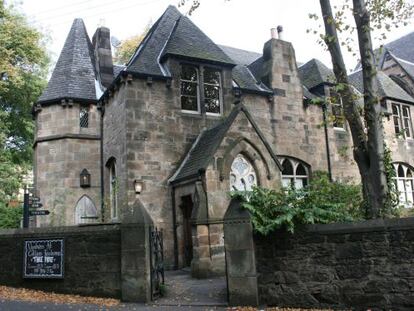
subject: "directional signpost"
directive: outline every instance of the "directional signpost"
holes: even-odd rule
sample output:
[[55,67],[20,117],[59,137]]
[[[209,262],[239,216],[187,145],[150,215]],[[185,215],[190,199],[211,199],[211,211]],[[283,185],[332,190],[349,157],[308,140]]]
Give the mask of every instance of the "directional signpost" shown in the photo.
[[30,210],[29,213],[30,216],[35,216],[48,215],[51,213],[47,210]]
[[24,194],[23,217],[23,227],[28,229],[29,225],[29,217],[32,216],[43,216],[48,215],[51,213],[47,210],[39,210],[43,205],[40,201],[40,197],[33,196],[33,189],[27,189],[26,187],[26,190]]

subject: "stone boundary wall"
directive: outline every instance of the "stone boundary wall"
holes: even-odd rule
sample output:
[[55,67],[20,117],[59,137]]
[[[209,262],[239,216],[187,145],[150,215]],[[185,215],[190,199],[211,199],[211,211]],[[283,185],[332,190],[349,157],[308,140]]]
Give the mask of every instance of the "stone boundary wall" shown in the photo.
[[405,219],[377,220],[351,224],[313,225],[293,235],[285,232],[276,232],[266,237],[254,235],[256,251],[256,266],[258,277],[259,300],[261,304],[305,308],[331,308],[338,309],[351,308],[357,310],[377,309],[414,310],[414,217]]
[[[149,275],[149,271],[144,271],[146,266],[140,262],[146,260],[147,250],[146,243],[148,227],[137,224],[122,225],[118,224],[88,225],[82,226],[0,230],[0,285],[29,288],[55,292],[95,296],[120,298],[126,301],[146,302],[149,298],[149,283],[141,279],[143,275]],[[64,279],[23,279],[24,239],[51,239],[54,238],[64,238]],[[141,266],[139,274],[135,274],[124,267],[133,267],[137,265]],[[133,251],[141,256],[128,257],[124,253]]]

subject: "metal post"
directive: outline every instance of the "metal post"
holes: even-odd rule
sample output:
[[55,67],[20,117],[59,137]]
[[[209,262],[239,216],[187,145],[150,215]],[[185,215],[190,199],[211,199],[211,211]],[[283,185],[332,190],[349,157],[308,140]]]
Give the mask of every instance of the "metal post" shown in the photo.
[[27,187],[27,185],[24,190],[24,195],[23,212],[23,228],[28,228],[29,226],[29,193]]

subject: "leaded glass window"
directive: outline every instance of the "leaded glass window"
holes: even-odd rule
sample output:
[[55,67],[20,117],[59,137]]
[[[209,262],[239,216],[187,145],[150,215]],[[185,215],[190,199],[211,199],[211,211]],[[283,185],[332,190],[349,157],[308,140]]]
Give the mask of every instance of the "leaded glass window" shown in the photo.
[[181,70],[181,109],[187,111],[200,112],[199,105],[199,97],[198,84],[199,86],[198,70],[195,66],[187,65],[182,65]]
[[109,170],[109,179],[110,183],[109,187],[110,193],[111,216],[112,219],[116,219],[118,218],[117,199],[117,185],[116,166],[115,168],[116,162],[114,161],[110,163]]
[[221,82],[220,71],[211,68],[205,67],[203,72],[204,82],[204,100],[206,113],[220,114],[220,102]]
[[80,127],[83,128],[88,128],[89,122],[89,111],[88,107],[80,107],[80,113],[79,117],[80,121]]
[[392,113],[395,132],[398,135],[402,135],[405,137],[412,137],[412,126],[410,110],[409,106],[396,104],[392,104]]
[[254,169],[252,165],[243,155],[239,154],[234,160],[231,166],[230,177],[230,189],[237,191],[251,191],[253,187],[257,185],[257,176]]
[[412,169],[408,166],[402,163],[395,163],[394,166],[396,173],[396,177],[394,178],[397,189],[399,193],[399,202],[407,207],[413,207],[414,197],[414,182],[413,173]]
[[296,189],[300,189],[307,186],[309,181],[309,172],[307,166],[299,161],[291,158],[281,158],[282,168],[282,186],[287,188],[291,187]]

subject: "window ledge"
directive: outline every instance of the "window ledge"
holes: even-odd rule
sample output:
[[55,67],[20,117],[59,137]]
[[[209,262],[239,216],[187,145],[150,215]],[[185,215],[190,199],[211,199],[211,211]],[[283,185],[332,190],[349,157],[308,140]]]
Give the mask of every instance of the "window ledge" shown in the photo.
[[345,133],[349,132],[347,130],[341,127],[333,127],[333,130],[337,132],[341,132]]

